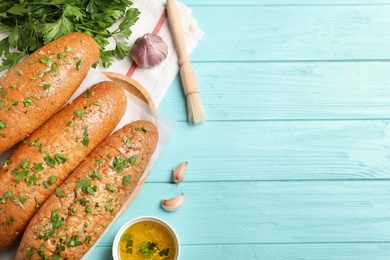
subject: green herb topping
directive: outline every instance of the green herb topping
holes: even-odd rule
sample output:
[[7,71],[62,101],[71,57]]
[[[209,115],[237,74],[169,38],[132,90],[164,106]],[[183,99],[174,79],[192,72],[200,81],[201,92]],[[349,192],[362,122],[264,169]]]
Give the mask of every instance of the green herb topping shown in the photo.
[[69,159],[67,158],[62,154],[57,153],[54,157],[55,157],[55,158],[58,162],[59,163],[61,164],[67,161]]
[[122,173],[125,167],[128,167],[127,160],[123,158],[119,155],[117,155],[113,161],[113,170],[119,173]]
[[68,45],[66,48],[66,52],[70,52],[73,53],[74,51],[72,47]]
[[89,205],[87,205],[85,211],[89,214],[93,213],[91,212],[93,211],[91,206]]
[[114,184],[111,182],[109,184],[105,184],[107,185],[105,186],[107,190],[112,191],[110,192],[114,192],[115,188]]
[[65,223],[64,218],[60,218],[60,211],[61,210],[57,209],[52,213],[51,221],[53,229],[57,229],[65,225]]
[[8,225],[10,226],[14,223],[15,219],[13,215],[12,215],[10,219],[8,221]]
[[84,131],[83,136],[84,134],[84,137],[82,141],[82,143],[84,146],[88,146],[90,141],[88,132],[88,128],[85,128]]
[[24,169],[31,167],[30,166],[30,164],[27,159],[24,159],[21,164],[20,167]]
[[8,92],[6,91],[8,90],[2,89],[0,88],[1,97],[4,99]]
[[149,258],[153,256],[153,254],[157,251],[156,246],[157,246],[156,243],[148,241],[149,242],[144,242],[144,241],[140,243],[140,247],[139,251],[145,258]]
[[86,193],[93,195],[97,190],[97,186],[91,187],[91,180],[87,178],[83,178],[77,182],[76,185],[76,194],[79,195],[80,195],[82,191],[88,192]]
[[40,247],[40,248],[37,249],[37,251],[38,255],[42,257],[43,260],[47,260],[49,259],[48,256],[46,256],[45,250]]
[[36,183],[37,179],[37,175],[33,174],[29,177],[26,177],[26,181],[28,186],[34,185],[34,186],[38,185]]
[[80,70],[82,65],[84,62],[84,57],[82,57],[77,63],[77,69]]
[[8,190],[5,194],[3,198],[0,199],[1,204],[2,203],[5,203],[6,199],[11,199],[12,201],[15,197],[15,196],[11,190]]
[[93,178],[102,179],[102,175],[95,171],[93,171],[90,173],[90,177]]
[[23,196],[21,196],[20,195],[19,200],[21,203],[22,204],[23,204],[27,201],[27,197]]
[[57,182],[57,177],[53,175],[49,177],[49,183],[52,185]]
[[46,180],[41,183],[46,187],[44,188],[47,188],[49,187],[49,182]]
[[76,110],[75,109],[74,114],[79,117],[83,115],[85,111],[83,110]]
[[128,175],[124,177],[123,180],[123,184],[127,185],[132,183],[132,176],[130,175]]
[[23,140],[23,143],[39,148],[39,151],[42,152],[42,144],[39,140],[40,139],[35,140],[30,142],[25,140]]
[[51,58],[47,56],[42,57],[44,58],[39,58],[39,60],[40,62],[45,64],[47,67],[51,67],[52,66],[52,62],[53,62]]
[[38,208],[41,206],[40,202],[38,201],[36,197],[34,198],[35,200],[35,207]]
[[51,157],[48,155],[47,154],[44,158],[44,160],[47,164],[53,168],[55,167],[56,161],[53,157]]
[[67,246],[73,248],[71,247],[75,247],[83,245],[84,244],[80,241],[80,237],[79,235],[75,235],[69,236],[67,233],[66,235],[66,244]]
[[43,170],[44,170],[44,168],[43,163],[40,163],[32,167],[32,170],[35,172],[39,172]]
[[91,90],[87,89],[84,95],[84,98],[90,98],[91,94],[90,95],[90,91]]
[[102,159],[100,157],[97,161],[96,159],[95,166],[101,165],[100,164],[102,163]]
[[27,256],[28,258],[32,258],[34,254],[34,250],[30,248],[27,250]]
[[19,173],[18,174],[14,179],[17,181],[19,181],[26,177],[30,171],[25,169],[23,170]]
[[162,256],[160,257],[164,256],[168,256],[169,252],[169,248],[164,248],[166,249],[162,249],[159,253],[159,256]]
[[125,241],[126,243],[125,248],[126,246],[126,253],[132,254],[133,241],[131,237],[131,235],[127,234],[123,234],[121,237],[121,241]]
[[27,97],[24,101],[25,106],[29,107],[27,106],[29,106],[34,102],[33,99],[32,99],[29,97]]
[[65,197],[65,195],[61,189],[60,188],[56,188],[56,192],[55,192],[57,197],[60,198]]
[[52,85],[52,83],[50,82],[42,82],[41,84],[44,90],[45,90],[49,89]]
[[132,155],[129,159],[130,165],[133,166],[134,166],[138,158],[138,155]]
[[82,199],[78,199],[78,201],[82,206],[86,206],[89,202],[86,198],[80,198]]
[[135,130],[137,131],[141,131],[146,134],[148,132],[146,128],[144,127],[146,126],[142,126],[141,128],[136,127]]

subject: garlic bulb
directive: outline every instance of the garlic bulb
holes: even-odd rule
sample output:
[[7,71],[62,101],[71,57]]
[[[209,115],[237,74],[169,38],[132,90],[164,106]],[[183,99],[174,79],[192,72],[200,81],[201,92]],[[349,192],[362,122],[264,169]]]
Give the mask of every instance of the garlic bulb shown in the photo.
[[170,211],[174,211],[180,208],[184,201],[184,193],[182,193],[182,194],[175,197],[171,199],[167,200],[163,200],[161,201],[161,205],[165,210]]
[[150,33],[148,33],[143,36],[138,38],[135,42],[133,46],[130,54],[135,63],[140,67],[145,68],[154,67],[161,63],[167,56],[168,51],[168,47],[167,45],[160,36]]
[[182,182],[184,178],[186,171],[186,167],[187,169],[188,162],[183,162],[174,168],[172,178],[173,182],[178,183]]

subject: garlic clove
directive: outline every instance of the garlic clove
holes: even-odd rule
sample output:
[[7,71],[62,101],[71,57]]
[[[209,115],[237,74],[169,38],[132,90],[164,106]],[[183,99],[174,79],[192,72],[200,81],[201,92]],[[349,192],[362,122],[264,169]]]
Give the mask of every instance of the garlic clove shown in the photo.
[[174,211],[178,209],[182,206],[183,203],[185,198],[184,193],[182,193],[182,194],[175,197],[171,199],[167,200],[163,200],[161,201],[161,205],[165,210],[170,211]]
[[184,178],[186,171],[188,163],[189,162],[183,162],[176,166],[173,171],[172,178],[173,182],[178,183],[182,182]]
[[154,67],[161,63],[162,61],[166,59],[168,52],[168,46],[160,36],[150,33],[148,33],[143,36],[139,37],[135,42],[130,53],[130,55],[134,61],[139,67],[144,68]]

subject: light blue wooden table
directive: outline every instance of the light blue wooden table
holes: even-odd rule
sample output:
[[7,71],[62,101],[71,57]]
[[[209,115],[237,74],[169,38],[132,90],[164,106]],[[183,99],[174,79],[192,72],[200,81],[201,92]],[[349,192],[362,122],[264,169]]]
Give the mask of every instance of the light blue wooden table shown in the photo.
[[[190,7],[205,35],[191,56],[198,78],[202,100],[209,120],[201,126],[192,126],[187,123],[186,106],[178,76],[174,81],[159,107],[161,111],[179,121],[168,145],[152,170],[146,184],[125,214],[117,221],[94,251],[90,259],[111,259],[111,245],[116,232],[127,220],[142,215],[152,215],[165,219],[176,229],[181,240],[182,260],[229,259],[390,259],[390,16],[390,0],[182,0]],[[160,199],[172,197],[183,192],[187,200],[181,209],[172,213],[166,212],[159,207]],[[177,185],[170,183],[171,169],[184,160],[189,164],[184,184]]]

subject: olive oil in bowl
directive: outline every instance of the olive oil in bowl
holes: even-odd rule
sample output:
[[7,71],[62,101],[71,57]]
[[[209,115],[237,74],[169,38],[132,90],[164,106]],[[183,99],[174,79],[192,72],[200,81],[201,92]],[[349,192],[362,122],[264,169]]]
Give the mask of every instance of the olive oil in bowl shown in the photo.
[[152,260],[175,260],[179,259],[179,241],[176,234],[169,224],[158,218],[152,217],[139,217],[128,222],[120,229],[115,238],[113,248],[113,254],[114,260],[141,260],[145,259]]

